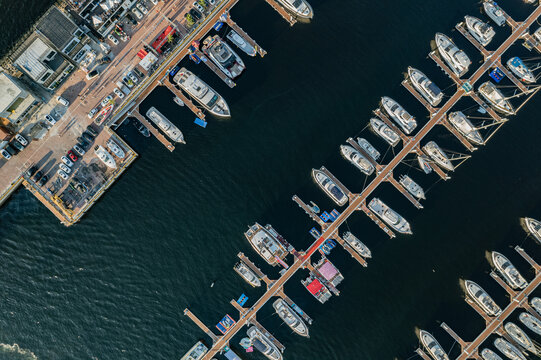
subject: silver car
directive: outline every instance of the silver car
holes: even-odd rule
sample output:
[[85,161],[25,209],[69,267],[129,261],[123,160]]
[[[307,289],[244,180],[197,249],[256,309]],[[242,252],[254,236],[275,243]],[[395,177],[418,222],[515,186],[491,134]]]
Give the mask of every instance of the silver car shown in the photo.
[[83,154],[84,156],[85,152],[81,147],[76,144],[73,147],[73,148],[78,154],[82,156]]
[[62,163],[63,164],[59,164],[59,168],[67,174],[71,173],[71,168],[66,165]]
[[72,161],[65,156],[62,156],[61,159],[62,162],[66,165],[70,167],[71,167],[75,164]]
[[17,134],[16,133],[15,138],[21,145],[26,146],[28,145],[28,142],[21,134]]
[[62,179],[66,180],[68,179],[68,175],[63,171],[59,169],[57,172],[57,173]]

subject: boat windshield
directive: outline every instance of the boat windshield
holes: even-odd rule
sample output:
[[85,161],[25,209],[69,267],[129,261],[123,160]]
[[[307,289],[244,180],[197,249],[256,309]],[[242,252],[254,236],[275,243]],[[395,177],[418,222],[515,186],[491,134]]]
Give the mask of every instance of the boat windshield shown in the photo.
[[218,96],[216,95],[214,95],[211,100],[207,103],[208,106],[212,108],[216,103],[218,100]]

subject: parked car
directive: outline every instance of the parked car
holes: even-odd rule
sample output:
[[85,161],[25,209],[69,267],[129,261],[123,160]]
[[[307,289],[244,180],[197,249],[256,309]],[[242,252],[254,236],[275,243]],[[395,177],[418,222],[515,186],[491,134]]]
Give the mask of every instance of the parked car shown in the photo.
[[67,180],[69,177],[68,176],[63,170],[59,169],[57,172],[57,173],[62,179]]
[[196,10],[192,8],[193,9],[190,9],[188,13],[193,17],[196,21],[201,19],[202,18],[202,14],[200,13]]
[[38,169],[38,167],[37,166],[33,166],[31,167],[25,171],[25,175],[29,178],[30,178],[35,174]]
[[9,144],[7,145],[6,145],[4,149],[11,155],[13,156],[18,152],[14,149]]
[[83,150],[79,145],[75,144],[73,147],[73,148],[75,151],[76,152],[80,155],[81,155],[81,156],[85,154],[84,148]]
[[63,164],[59,164],[59,168],[67,174],[71,173],[71,168],[62,163]]
[[65,156],[62,156],[61,159],[62,162],[66,165],[70,167],[71,167],[75,164],[72,161]]
[[112,34],[110,34],[106,37],[115,45],[118,45],[119,43],[118,39]]
[[24,146],[27,146],[28,145],[28,141],[20,134],[16,134],[15,137],[15,138],[18,142]]
[[132,25],[136,26],[137,25],[137,21],[132,17],[134,16],[130,16],[132,15],[128,13],[126,16],[126,17],[132,24]]
[[82,133],[82,137],[87,141],[91,143],[94,141],[94,137],[90,132],[86,131],[85,131]]
[[150,0],[150,1],[153,5],[157,5],[158,4],[158,0]]
[[121,99],[124,98],[124,93],[117,88],[113,88],[115,89],[113,90],[116,95]]
[[42,176],[38,183],[39,186],[44,186],[47,182],[49,179],[47,175]]
[[195,2],[191,5],[200,12],[203,13],[205,12],[205,8],[197,2]]
[[131,71],[127,73],[127,75],[133,82],[133,83],[137,84],[139,80]]
[[42,171],[38,171],[33,177],[33,181],[36,182],[43,176],[43,172]]
[[141,3],[137,3],[136,7],[144,14],[146,15],[148,13],[148,9]]
[[57,100],[61,105],[68,107],[70,103],[68,103],[70,102],[61,96],[59,96],[58,95]]
[[75,153],[71,150],[69,150],[67,154],[70,160],[74,162],[76,162],[78,159],[77,155],[75,155]]
[[45,115],[45,119],[49,125],[53,126],[54,125],[57,123],[57,120],[52,117],[51,115],[47,114]]
[[98,76],[99,75],[99,71],[95,69],[93,70],[88,73],[87,72],[86,79],[89,80],[90,80]]
[[98,108],[93,108],[88,114],[88,118],[93,118],[98,111]]
[[132,80],[131,82],[127,77],[123,77],[123,79],[122,80],[125,85],[129,88],[133,88],[134,84]]
[[10,160],[12,156],[11,155],[7,150],[3,149],[1,151],[0,149],[0,153],[6,160]]
[[136,68],[135,68],[131,71],[134,71],[132,72],[136,74],[134,75],[136,75],[140,78],[143,78],[145,76],[141,71]]
[[77,145],[83,149],[85,152],[90,146],[90,145],[85,139],[80,136],[76,139],[78,140]]
[[131,10],[135,16],[139,19],[142,19],[143,18],[143,14],[136,8],[135,7],[131,9]]
[[96,137],[98,134],[94,129],[92,126],[93,125],[89,125],[88,127],[87,125],[86,131],[88,131],[92,136]]
[[105,106],[109,104],[112,99],[113,101],[113,97],[110,95],[108,95],[108,96],[104,98],[101,102],[101,106]]
[[20,152],[20,151],[24,150],[24,146],[20,143],[19,142],[14,140],[14,141],[11,142],[10,145]]

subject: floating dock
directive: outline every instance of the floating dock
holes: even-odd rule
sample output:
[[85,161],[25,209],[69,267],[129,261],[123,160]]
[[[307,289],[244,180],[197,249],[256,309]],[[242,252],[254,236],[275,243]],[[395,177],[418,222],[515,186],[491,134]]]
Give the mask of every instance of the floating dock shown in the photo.
[[274,9],[292,26],[296,23],[297,20],[286,10],[274,0],[264,0]]
[[262,272],[254,263],[250,261],[248,257],[243,254],[245,253],[240,252],[237,255],[257,276],[266,283],[268,288],[272,283],[273,281],[270,280],[267,276],[267,275]]
[[432,115],[438,111],[421,96],[413,87],[408,79],[402,81],[402,85],[425,107],[430,114],[430,116],[434,116]]
[[231,17],[229,13],[227,13],[226,16],[226,23],[236,32],[247,42],[254,48],[261,57],[263,57],[268,53],[261,47],[239,26],[236,23]]
[[347,141],[349,145],[350,145],[362,155],[368,161],[373,165],[377,173],[378,173],[382,170],[382,166],[373,159],[353,138],[348,138]]
[[436,51],[429,52],[429,56],[437,65],[439,67],[459,86],[464,82],[443,62],[443,60],[437,55]]
[[356,251],[340,236],[339,237],[338,232],[337,232],[333,235],[333,239],[335,239],[352,257],[359,262],[362,266],[367,267],[368,265],[367,261]]
[[200,108],[195,105],[194,104],[191,100],[191,99],[184,95],[184,93],[180,90],[175,87],[176,86],[170,83],[170,82],[166,80],[161,84],[167,87],[175,96],[179,97],[186,106],[199,118],[203,120],[205,120],[205,115]]
[[408,142],[410,139],[395,123],[391,121],[387,115],[379,108],[377,108],[377,109],[373,111],[375,115],[379,117],[384,123],[396,133],[397,133],[404,143]]
[[360,209],[374,222],[391,238],[397,237],[396,236],[393,231],[389,229],[385,223],[377,216],[366,206],[366,202],[362,202],[360,206]]
[[204,53],[199,50],[195,50],[193,53],[199,57],[206,66],[210,69],[227,85],[232,89],[235,85],[236,86],[235,82],[231,79],[220,69],[212,62],[212,60],[207,57]]
[[441,124],[451,133],[462,143],[465,148],[471,152],[477,150],[477,147],[473,146],[466,137],[461,134],[449,121],[447,117],[446,117],[442,120]]
[[423,209],[423,207],[421,203],[409,192],[406,189],[402,184],[395,179],[392,173],[386,178],[386,181],[390,183],[401,193],[418,209]]

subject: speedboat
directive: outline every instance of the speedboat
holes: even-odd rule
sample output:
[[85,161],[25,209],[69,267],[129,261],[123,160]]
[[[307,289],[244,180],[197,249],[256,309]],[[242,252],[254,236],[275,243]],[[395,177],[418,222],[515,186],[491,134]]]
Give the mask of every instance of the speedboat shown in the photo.
[[466,280],[465,285],[467,293],[473,301],[480,306],[487,315],[492,316],[498,316],[502,311],[501,309],[495,302],[488,294],[484,289],[474,282],[470,280]]
[[500,356],[493,351],[487,348],[486,348],[482,350],[480,354],[482,359],[485,360],[503,360]]
[[347,145],[341,145],[340,150],[343,157],[348,160],[356,167],[362,172],[367,175],[371,175],[375,169],[371,162],[369,161],[358,151],[351,146]]
[[373,130],[393,147],[397,145],[400,139],[399,135],[388,126],[379,118],[370,118],[370,124]]
[[411,81],[413,85],[422,96],[433,106],[437,106],[441,101],[443,97],[443,93],[438,86],[435,85],[425,74],[418,70],[412,67],[408,67],[408,74]]
[[506,21],[505,15],[504,14],[502,10],[494,1],[490,0],[485,0],[484,4],[483,5],[484,10],[489,18],[493,20],[498,26],[504,26]]
[[302,319],[283,299],[279,298],[273,304],[274,309],[281,319],[296,333],[302,336],[309,337],[309,332],[307,326]]
[[381,156],[380,152],[365,139],[358,136],[357,141],[358,145],[367,152],[368,156],[369,154],[376,162],[380,157]]
[[539,335],[541,335],[541,321],[534,316],[529,313],[525,312],[522,312],[519,316],[519,320],[529,329]]
[[479,86],[479,93],[497,110],[505,114],[509,115],[513,115],[515,112],[512,106],[508,100],[504,96],[496,87],[492,82],[488,81]]
[[234,52],[232,48],[217,35],[207,37],[204,41],[202,49],[218,67],[223,72],[230,78],[234,79],[240,75],[245,69],[245,65],[240,57]]
[[106,144],[108,149],[116,156],[121,159],[122,159],[125,157],[125,153],[123,149],[114,141],[111,139],[109,139]]
[[387,224],[392,228],[397,231],[404,234],[412,234],[411,228],[409,223],[400,215],[389,207],[378,198],[373,198],[368,205],[368,208],[374,212]]
[[316,182],[320,187],[334,202],[340,206],[344,205],[348,202],[348,198],[345,193],[345,191],[338,186],[333,180],[322,171],[316,169],[312,169],[312,176]]
[[177,105],[181,106],[185,106],[185,103],[177,96],[176,95],[173,99],[173,100]]
[[278,238],[274,229],[268,224],[265,228],[258,223],[256,223],[248,228],[250,229],[244,233],[245,236],[255,251],[270,265],[274,266],[281,262],[287,254],[287,251]]
[[199,341],[180,359],[183,360],[198,360],[202,359],[204,355],[208,352],[208,348],[200,341]]
[[458,112],[453,112],[448,115],[448,119],[450,124],[454,126],[457,130],[471,142],[478,145],[483,145],[484,141],[480,133],[474,125],[470,121],[461,111],[456,111]]
[[147,117],[161,130],[172,140],[176,142],[185,143],[184,137],[182,132],[168,119],[160,112],[154,107],[150,107],[146,114]]
[[244,263],[244,262],[240,261],[234,266],[234,270],[247,282],[254,287],[258,287],[261,286],[261,282],[257,275]]
[[409,134],[416,128],[417,124],[415,118],[408,113],[402,106],[392,99],[388,97],[382,97],[381,102],[384,109],[393,120],[408,134]]
[[265,335],[256,327],[252,326],[247,330],[247,334],[251,341],[253,346],[266,356],[268,359],[275,360],[282,360],[282,355],[278,349],[270,339]]
[[541,315],[541,298],[537,297],[535,297],[530,300],[530,304],[537,313]]
[[430,162],[428,158],[424,155],[418,155],[417,157],[418,163],[421,169],[427,174],[431,173],[433,170],[430,164]]
[[185,68],[181,68],[174,77],[174,81],[196,101],[212,114],[219,117],[230,117],[230,111],[228,105],[222,97],[208,85],[190,71]]
[[524,220],[526,226],[531,235],[539,242],[541,243],[541,222],[532,218],[526,217]]
[[399,183],[412,195],[418,199],[425,199],[425,194],[423,188],[407,175],[400,175],[399,179]]
[[508,322],[503,325],[505,330],[513,340],[528,351],[536,355],[538,352],[533,342],[527,334],[515,324],[511,322]]
[[255,48],[250,44],[240,35],[235,31],[234,30],[230,30],[226,37],[229,40],[245,53],[250,56],[255,56],[257,52]]
[[150,137],[150,133],[147,127],[144,126],[139,120],[135,119],[133,123],[135,128],[144,136],[146,137]]
[[525,83],[530,84],[535,83],[536,81],[535,77],[532,72],[523,62],[519,57],[513,57],[506,62],[507,66],[519,79]]
[[98,158],[108,167],[114,169],[117,167],[116,163],[113,157],[103,146],[99,145],[95,147],[95,153]]
[[437,33],[435,36],[436,45],[440,54],[451,69],[459,78],[468,71],[471,61],[464,51],[459,49],[449,37],[441,33]]
[[429,353],[434,360],[450,360],[447,354],[439,343],[433,335],[424,330],[420,330],[419,335],[420,341],[423,346]]
[[515,267],[505,256],[498,252],[494,251],[492,253],[492,261],[497,270],[502,274],[508,284],[514,289],[524,289],[528,283]]
[[500,337],[499,337],[494,340],[494,343],[495,347],[511,360],[526,360],[526,359],[520,350],[515,346],[506,340]]
[[495,35],[495,31],[491,26],[477,18],[472,16],[465,16],[465,20],[466,26],[471,35],[483,46],[487,46],[491,41]]
[[298,17],[307,19],[311,19],[313,16],[313,12],[312,8],[309,3],[305,0],[278,0],[278,2],[284,6],[288,10]]
[[344,233],[342,237],[343,237],[344,241],[354,249],[360,255],[365,258],[370,258],[372,257],[370,249],[355,236],[350,232],[349,231],[345,233]]
[[445,153],[434,141],[430,141],[422,148],[429,157],[437,164],[445,169],[449,171],[454,171],[454,167],[448,157]]

